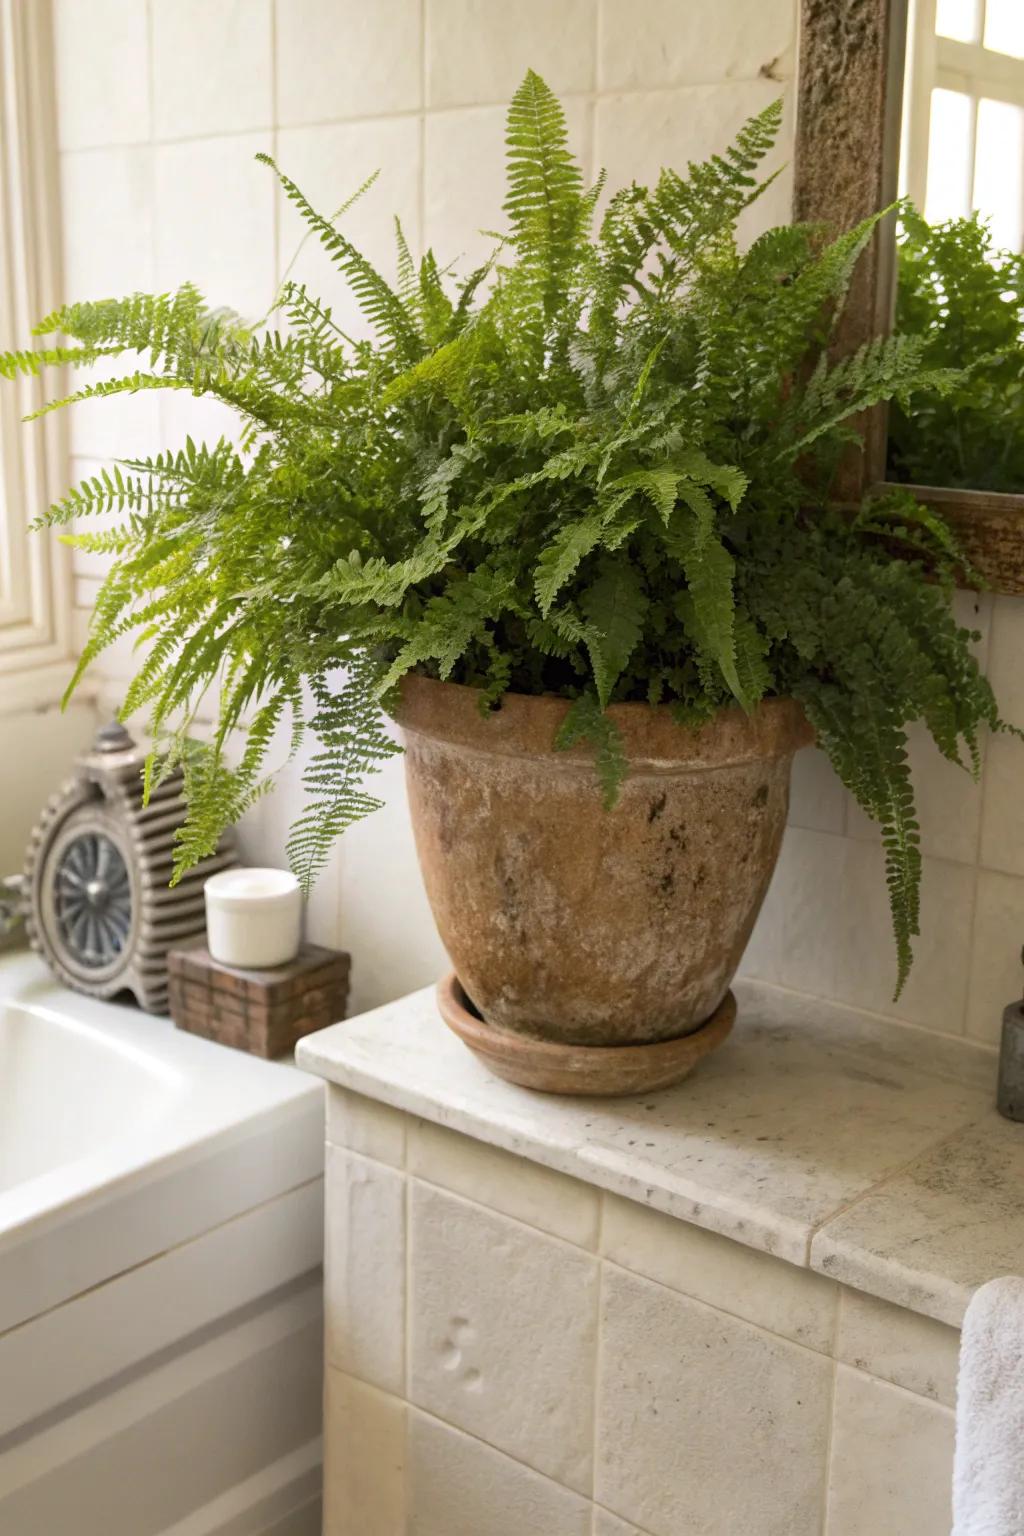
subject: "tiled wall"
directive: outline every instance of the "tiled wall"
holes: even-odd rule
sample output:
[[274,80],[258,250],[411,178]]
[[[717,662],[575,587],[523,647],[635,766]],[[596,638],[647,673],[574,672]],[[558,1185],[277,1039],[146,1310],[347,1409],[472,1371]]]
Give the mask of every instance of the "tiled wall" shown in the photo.
[[682,1531],[765,1536],[945,1536],[949,1529],[957,1331],[467,1137],[333,1088],[328,1116],[326,1289],[327,1373],[325,1536],[343,1536],[358,1511],[359,1536],[678,1536]]
[[[878,833],[836,779],[818,751],[806,751],[796,759],[789,825],[776,875],[744,964],[748,973],[797,989],[895,1016],[924,1027],[996,1043],[1004,1005],[1021,994],[1024,927],[1024,745],[1005,735],[984,742],[981,782],[942,759],[923,732],[915,732],[911,757],[919,805],[924,863],[921,939],[917,943],[915,968],[899,1002],[892,1001],[895,966],[885,894],[882,854]],[[1011,598],[960,594],[957,600],[962,623],[981,632],[978,656],[994,684],[1005,718],[1024,724],[1024,602]]]
[[[604,164],[614,185],[719,149],[745,117],[781,93],[790,98],[795,56],[795,0],[207,0],[57,0],[68,295],[87,297],[196,279],[216,302],[263,314],[302,237],[298,218],[252,155],[268,148],[315,201],[331,212],[374,168],[382,172],[373,190],[348,216],[351,235],[375,260],[390,263],[390,213],[400,213],[409,238],[468,268],[484,247],[479,231],[500,221],[503,106],[527,66],[538,68],[566,101],[573,139],[590,173]],[[983,790],[945,766],[920,758],[926,833],[926,931],[916,972],[896,1013],[928,1027],[993,1040],[1002,1004],[1018,988],[1018,950],[1024,934],[1024,824],[1013,795],[1024,752],[999,741],[989,747]],[[821,763],[808,753],[798,762],[791,827],[776,880],[747,967],[787,985],[889,1011],[893,966],[877,842]],[[347,836],[312,901],[313,935],[356,953],[354,1005],[369,1006],[430,980],[444,963],[415,868],[398,762],[384,778],[387,808]],[[113,453],[148,449],[224,429],[224,414],[187,398],[143,396],[90,405],[75,416],[75,470],[86,474]],[[1009,711],[1024,722],[1024,684],[1016,680],[1024,626],[1018,604],[983,603],[977,618]],[[249,856],[281,860],[284,828],[299,802],[296,765],[244,828]],[[294,266],[350,316],[351,305],[317,247],[305,245]],[[790,185],[784,176],[756,211],[762,223],[787,219]],[[84,619],[95,596],[99,569],[84,557],[78,564],[77,599]],[[109,695],[115,699],[131,657],[126,652],[106,660]]]

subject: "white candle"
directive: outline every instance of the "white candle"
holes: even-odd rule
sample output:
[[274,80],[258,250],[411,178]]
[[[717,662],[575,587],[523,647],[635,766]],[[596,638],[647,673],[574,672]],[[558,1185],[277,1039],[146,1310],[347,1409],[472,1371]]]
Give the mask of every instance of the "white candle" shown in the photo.
[[271,868],[240,868],[221,872],[207,880],[204,887],[207,923],[207,941],[211,957],[222,964],[244,968],[264,968],[282,965],[295,958],[300,947],[302,902],[298,881],[289,871]]

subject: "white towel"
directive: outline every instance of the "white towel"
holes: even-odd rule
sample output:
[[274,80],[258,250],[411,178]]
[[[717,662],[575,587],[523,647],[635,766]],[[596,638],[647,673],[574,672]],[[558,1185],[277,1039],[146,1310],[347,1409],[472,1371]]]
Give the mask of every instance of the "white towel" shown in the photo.
[[974,1295],[966,1312],[961,1343],[957,1396],[953,1536],[1024,1536],[1024,1278],[1006,1277],[984,1284]]

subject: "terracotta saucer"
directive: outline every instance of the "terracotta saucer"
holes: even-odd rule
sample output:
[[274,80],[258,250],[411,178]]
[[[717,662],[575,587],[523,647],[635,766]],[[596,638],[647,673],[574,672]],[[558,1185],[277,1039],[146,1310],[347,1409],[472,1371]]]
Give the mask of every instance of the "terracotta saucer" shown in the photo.
[[732,1029],[736,1014],[736,1000],[730,991],[714,1013],[698,1030],[679,1038],[647,1044],[599,1047],[543,1041],[489,1025],[473,1011],[454,971],[437,984],[439,1010],[446,1024],[491,1072],[508,1081],[541,1092],[573,1095],[608,1096],[647,1092],[675,1084],[687,1076],[703,1057],[723,1043]]

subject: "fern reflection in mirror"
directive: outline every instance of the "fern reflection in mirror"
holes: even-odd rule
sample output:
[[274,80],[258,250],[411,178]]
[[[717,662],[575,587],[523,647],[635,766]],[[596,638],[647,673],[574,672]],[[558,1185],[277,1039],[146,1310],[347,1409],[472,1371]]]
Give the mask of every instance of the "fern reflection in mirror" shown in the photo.
[[898,276],[895,323],[900,331],[920,337],[928,365],[962,370],[954,386],[940,391],[923,390],[916,395],[909,410],[895,400],[889,412],[889,478],[924,485],[1010,492],[1024,492],[1024,254],[996,249],[988,224],[976,214],[930,225],[909,206],[904,209],[897,250]]
[[[584,186],[557,99],[529,72],[508,112],[507,233],[485,265],[459,280],[428,251],[417,266],[398,227],[398,282],[392,287],[281,172],[279,181],[355,292],[373,339],[349,338],[306,287],[286,281],[275,306],[286,329],[253,328],[187,286],[174,294],[67,306],[37,329],[68,343],[0,357],[4,374],[125,355],[130,372],[48,406],[100,395],[167,387],[212,396],[239,412],[243,438],[132,461],[85,481],[40,520],[60,527],[93,512],[121,512],[118,530],[73,539],[112,558],[76,678],[109,643],[134,629],[149,645],[124,702],[125,715],[148,706],[157,743],[151,774],[183,763],[190,811],[176,851],[179,872],[204,855],[261,791],[267,747],[283,716],[320,741],[306,777],[310,800],[291,833],[291,858],[305,885],[316,877],[337,834],[377,804],[364,784],[394,748],[384,718],[390,691],[410,669],[479,687],[490,705],[509,689],[573,699],[561,744],[590,740],[610,806],[625,766],[604,708],[621,699],[670,704],[685,723],[777,693],[800,699],[841,778],[882,827],[902,986],[918,926],[919,837],[906,752],[907,723],[924,719],[944,754],[977,769],[979,727],[999,725],[996,705],[949,607],[957,554],[945,525],[905,495],[872,505],[854,520],[827,509],[830,471],[856,433],[850,418],[879,401],[952,387],[950,372],[927,367],[919,337],[892,336],[836,363],[826,356],[830,329],[874,219],[828,243],[811,227],[774,228],[741,250],[736,221],[768,185],[756,178],[781,122],[778,103],[747,123],[732,146],[705,163],[612,193]],[[212,684],[219,689],[219,722],[210,741],[192,735],[194,706]],[[231,767],[227,744],[236,728],[246,731],[241,760]]]

